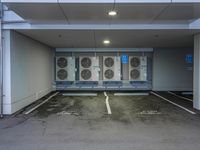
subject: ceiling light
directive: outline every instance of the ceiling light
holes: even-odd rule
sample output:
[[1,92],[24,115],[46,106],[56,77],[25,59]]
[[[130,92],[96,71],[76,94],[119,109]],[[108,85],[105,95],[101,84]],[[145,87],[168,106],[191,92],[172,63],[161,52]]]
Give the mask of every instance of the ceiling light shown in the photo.
[[110,44],[110,40],[104,40],[103,43],[107,45]]
[[112,11],[108,12],[109,17],[110,16],[114,16],[117,15],[117,12],[115,11]]

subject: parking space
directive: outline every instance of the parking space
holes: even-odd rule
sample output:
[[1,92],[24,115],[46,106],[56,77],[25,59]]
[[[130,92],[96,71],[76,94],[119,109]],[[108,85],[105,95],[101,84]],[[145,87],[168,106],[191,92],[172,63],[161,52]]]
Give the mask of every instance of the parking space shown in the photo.
[[[200,146],[199,142],[200,134],[199,128],[200,124],[200,118],[199,114],[193,115],[153,95],[143,96],[114,96],[114,93],[107,93],[112,114],[108,116],[104,93],[98,93],[98,96],[64,96],[60,94],[56,96],[33,112],[22,121],[8,128],[4,128],[0,129],[0,149],[14,150],[23,149],[41,150],[46,149],[50,150],[57,149],[61,150],[68,149],[78,150],[82,149],[85,150],[116,149],[120,150],[129,149],[143,149],[147,147],[150,150],[173,149],[198,149]],[[24,118],[24,115],[20,114],[15,118]]]

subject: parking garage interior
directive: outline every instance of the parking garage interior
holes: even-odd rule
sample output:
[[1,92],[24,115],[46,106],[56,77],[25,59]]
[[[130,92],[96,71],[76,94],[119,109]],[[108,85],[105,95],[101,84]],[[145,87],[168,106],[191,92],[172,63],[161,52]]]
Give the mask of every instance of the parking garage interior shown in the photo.
[[172,0],[166,0],[162,1],[156,0],[137,1],[133,0],[108,0],[91,2],[87,0],[72,1],[68,0],[44,0],[40,2],[33,0],[26,1],[20,0],[2,0],[1,21],[1,76],[2,84],[1,89],[0,150],[27,149],[39,150],[48,149],[71,149],[76,150],[111,149],[145,149],[160,150],[175,149],[180,150],[199,149],[200,103],[199,87],[200,46],[200,1]]

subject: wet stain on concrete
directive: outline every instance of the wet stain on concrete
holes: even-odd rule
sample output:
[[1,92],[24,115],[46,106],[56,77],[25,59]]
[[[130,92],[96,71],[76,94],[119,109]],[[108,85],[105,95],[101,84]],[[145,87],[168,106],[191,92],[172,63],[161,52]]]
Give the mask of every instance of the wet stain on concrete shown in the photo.
[[43,118],[47,117],[53,114],[56,114],[62,112],[67,112],[71,113],[73,112],[81,115],[82,106],[81,102],[81,98],[79,97],[64,97],[61,95],[60,95],[53,98],[48,102],[43,105],[38,109],[36,114],[35,115],[35,116]]
[[116,121],[116,120],[123,123],[133,123],[136,121],[147,122],[156,121],[157,118],[163,118],[159,115],[164,115],[161,109],[161,107],[157,100],[156,102],[152,96],[112,96],[112,93],[110,97],[111,108],[113,113],[111,117],[111,119]]

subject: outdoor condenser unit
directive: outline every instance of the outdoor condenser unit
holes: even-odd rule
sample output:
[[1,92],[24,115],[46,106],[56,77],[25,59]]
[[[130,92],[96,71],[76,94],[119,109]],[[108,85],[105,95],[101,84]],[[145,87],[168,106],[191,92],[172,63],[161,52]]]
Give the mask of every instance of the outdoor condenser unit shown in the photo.
[[130,56],[129,59],[129,80],[132,81],[147,81],[147,57],[145,56]]
[[99,81],[99,57],[98,57],[82,56],[80,57],[79,58],[79,77],[80,81]]
[[121,79],[121,60],[119,56],[104,56],[103,59],[103,80],[106,81],[120,81]]
[[75,81],[75,58],[73,57],[66,57],[62,56],[60,57],[56,57],[56,81]]

